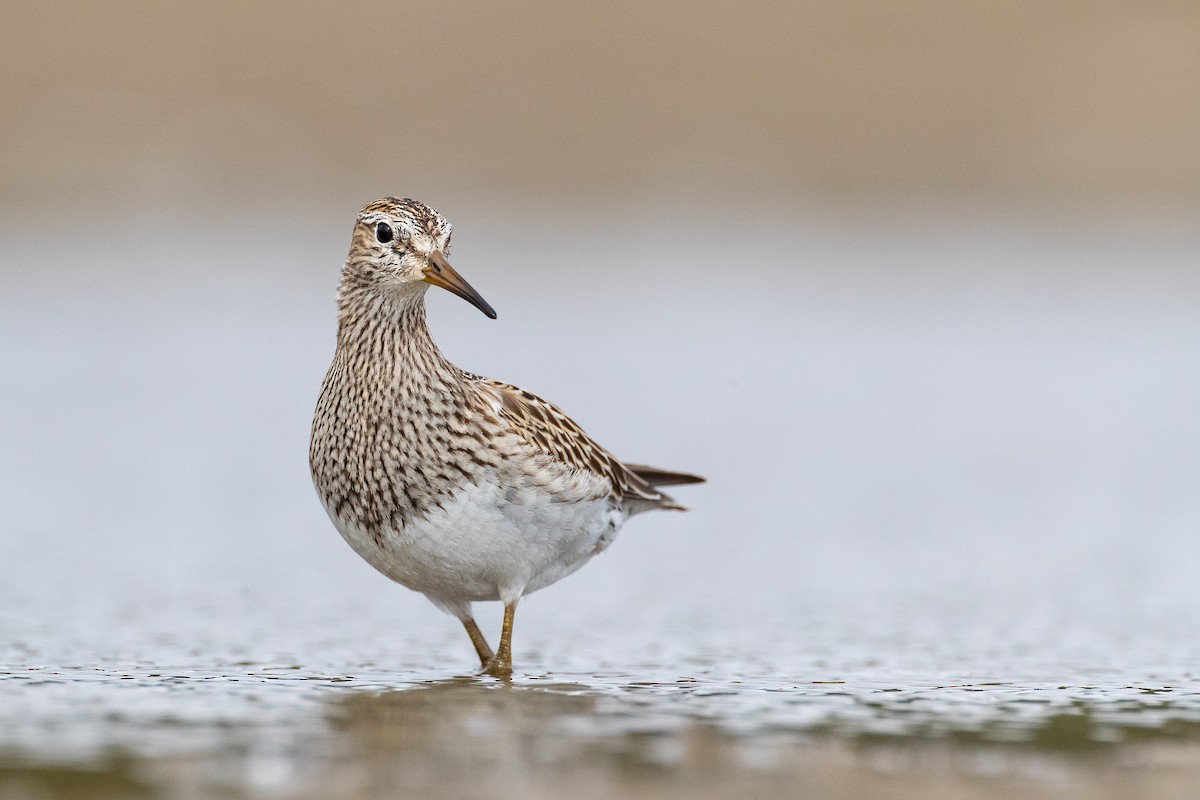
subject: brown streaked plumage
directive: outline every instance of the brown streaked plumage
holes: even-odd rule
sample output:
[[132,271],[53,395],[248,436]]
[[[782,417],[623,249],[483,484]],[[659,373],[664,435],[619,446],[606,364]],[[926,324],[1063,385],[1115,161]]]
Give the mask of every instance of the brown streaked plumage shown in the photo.
[[[604,476],[612,483],[614,495],[629,503],[648,503],[659,508],[685,510],[665,494],[655,490],[654,485],[591,440],[579,425],[554,405],[527,391],[502,382],[484,378],[475,378],[483,388],[493,390],[500,399],[503,415],[527,442],[543,453],[578,470]],[[697,477],[656,471],[660,474],[675,474],[678,482],[695,483],[704,480]]]
[[[703,482],[698,476],[623,463],[597,444],[560,409],[524,389],[462,371],[442,357],[425,324],[424,293],[430,284],[448,289],[494,318],[492,307],[447,261],[451,226],[440,214],[415,200],[387,198],[368,204],[359,215],[338,291],[338,345],[319,398],[313,422],[309,461],[318,493],[338,531],[361,556],[388,577],[415,590],[462,621],[488,674],[508,678],[511,674],[511,632],[518,599],[560,579],[606,548],[628,516],[652,509],[683,509],[657,487]],[[499,650],[493,654],[470,614],[472,601],[501,600],[506,608]]]

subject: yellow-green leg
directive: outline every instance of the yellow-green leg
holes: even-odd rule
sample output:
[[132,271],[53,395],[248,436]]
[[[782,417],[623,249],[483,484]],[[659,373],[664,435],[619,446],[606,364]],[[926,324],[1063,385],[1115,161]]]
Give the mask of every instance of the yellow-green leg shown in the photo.
[[473,618],[468,617],[462,620],[464,626],[476,650],[482,664],[485,668],[494,657],[493,653],[481,631]]
[[516,604],[515,602],[505,606],[504,617],[500,642],[495,654],[484,666],[484,673],[505,680],[511,679],[512,673],[511,641]]

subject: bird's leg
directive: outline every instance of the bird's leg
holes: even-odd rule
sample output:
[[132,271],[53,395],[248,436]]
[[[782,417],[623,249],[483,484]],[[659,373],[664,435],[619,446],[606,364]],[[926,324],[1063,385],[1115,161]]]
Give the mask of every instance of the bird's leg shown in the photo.
[[480,630],[473,617],[468,617],[462,620],[464,626],[476,650],[482,664],[485,668],[494,657],[494,654]]
[[505,680],[511,679],[512,673],[511,641],[516,604],[515,600],[514,602],[505,606],[504,617],[500,642],[495,655],[490,659],[484,667],[484,673]]

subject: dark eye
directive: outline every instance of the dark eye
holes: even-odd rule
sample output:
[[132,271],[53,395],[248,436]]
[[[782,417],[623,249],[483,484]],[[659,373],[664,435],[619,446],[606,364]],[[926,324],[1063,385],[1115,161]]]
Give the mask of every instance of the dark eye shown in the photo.
[[377,239],[380,243],[388,243],[392,241],[394,237],[393,229],[387,223],[381,222],[377,224],[375,231]]

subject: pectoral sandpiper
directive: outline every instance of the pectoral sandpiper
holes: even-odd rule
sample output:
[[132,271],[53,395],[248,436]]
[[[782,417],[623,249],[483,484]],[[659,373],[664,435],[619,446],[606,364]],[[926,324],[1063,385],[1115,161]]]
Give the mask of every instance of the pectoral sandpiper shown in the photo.
[[[646,510],[682,508],[656,487],[702,482],[697,476],[623,463],[589,438],[579,426],[555,406],[520,388],[462,371],[442,357],[426,326],[424,294],[430,284],[450,290],[495,319],[493,308],[447,262],[452,227],[438,212],[416,201],[389,197],[367,205],[358,216],[338,289],[339,320],[336,351],[319,397],[311,432],[310,463],[316,489],[336,528],[359,555],[389,578],[420,593],[463,623],[487,674],[506,679],[512,675],[511,641],[514,612],[520,598],[567,576],[610,545],[626,518]],[[503,601],[504,618],[499,648],[493,653],[472,617],[472,601]]]

